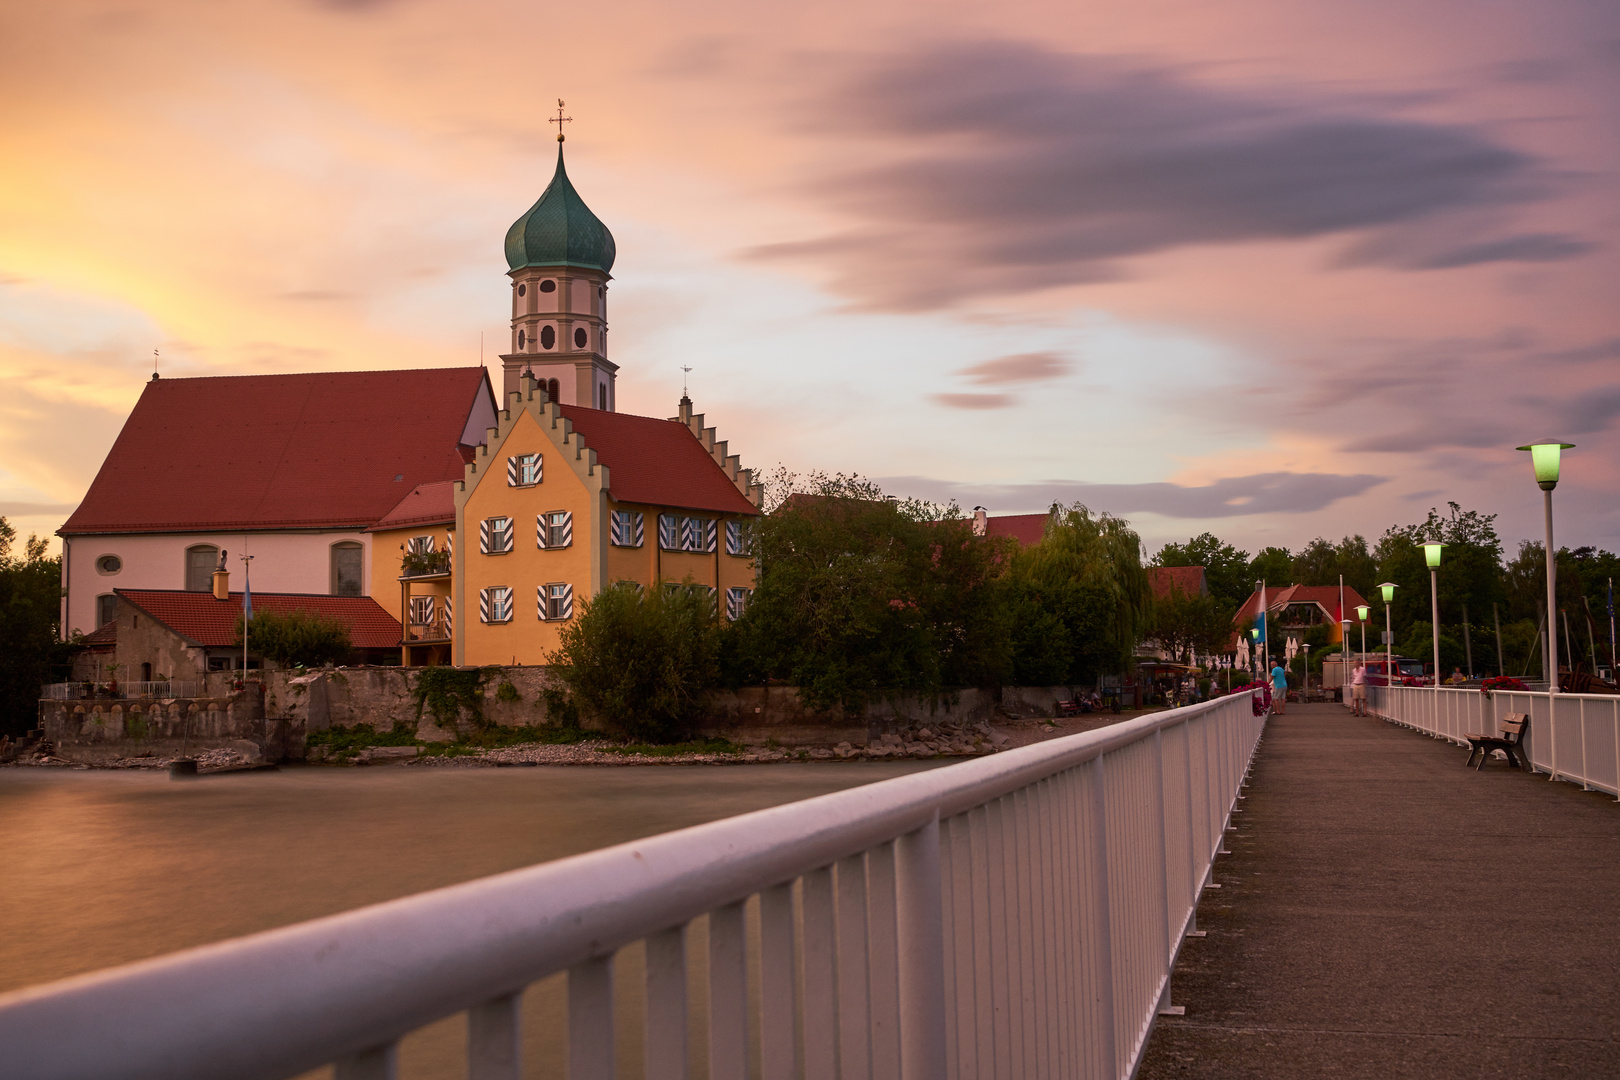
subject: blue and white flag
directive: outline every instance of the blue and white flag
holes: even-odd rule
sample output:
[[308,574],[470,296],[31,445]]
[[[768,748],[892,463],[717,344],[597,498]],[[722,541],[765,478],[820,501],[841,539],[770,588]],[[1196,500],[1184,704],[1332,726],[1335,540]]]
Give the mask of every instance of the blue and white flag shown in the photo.
[[249,570],[250,564],[244,561],[243,619],[245,625],[251,621],[253,617],[251,593],[249,578]]

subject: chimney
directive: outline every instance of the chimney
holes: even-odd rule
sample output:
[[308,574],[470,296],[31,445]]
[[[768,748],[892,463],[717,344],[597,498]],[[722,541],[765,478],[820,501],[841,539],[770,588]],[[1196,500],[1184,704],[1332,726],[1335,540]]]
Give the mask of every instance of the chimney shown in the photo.
[[981,506],[974,506],[973,511],[973,523],[972,530],[974,535],[982,537],[987,534],[987,509]]
[[229,599],[229,572],[221,569],[215,571],[212,576],[213,594],[217,600],[224,601]]

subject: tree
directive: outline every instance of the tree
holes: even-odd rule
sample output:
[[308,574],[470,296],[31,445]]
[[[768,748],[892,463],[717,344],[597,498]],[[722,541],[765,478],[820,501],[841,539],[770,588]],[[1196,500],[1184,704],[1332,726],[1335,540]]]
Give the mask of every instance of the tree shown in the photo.
[[52,681],[53,669],[65,663],[71,645],[59,642],[61,571],[60,558],[46,556],[48,541],[31,535],[24,544],[21,558],[11,552],[16,539],[15,529],[0,516],[0,658],[0,734],[18,737],[36,725],[42,684]]
[[1156,598],[1151,637],[1176,660],[1186,662],[1194,652],[1204,655],[1225,651],[1232,629],[1232,611],[1221,598],[1214,596],[1189,595],[1173,585],[1168,596]]
[[1446,544],[1437,581],[1441,625],[1461,624],[1464,605],[1468,607],[1470,622],[1478,622],[1494,603],[1504,598],[1501,542],[1494,529],[1495,516],[1462,510],[1455,502],[1449,504],[1449,516],[1431,508],[1425,521],[1409,526],[1390,526],[1374,551],[1381,579],[1399,584],[1392,610],[1397,640],[1406,639],[1408,626],[1417,621],[1431,621],[1430,577],[1421,544],[1436,541]]
[[1152,565],[1162,567],[1203,566],[1209,591],[1223,600],[1234,610],[1250,595],[1254,578],[1250,573],[1250,561],[1248,553],[1222,541],[1210,533],[1206,532],[1183,543],[1166,543],[1154,558]]
[[876,484],[857,476],[815,474],[772,481],[777,493],[791,484],[810,488],[784,498],[754,528],[758,583],[739,629],[753,662],[744,666],[796,685],[807,702],[815,707],[857,710],[873,700],[903,695],[930,695],[955,686],[999,684],[1010,672],[1011,650],[1002,572],[1010,542],[976,537],[955,506],[888,498]]
[[1252,591],[1254,582],[1264,580],[1268,589],[1281,587],[1294,583],[1293,572],[1293,558],[1286,547],[1268,546],[1260,551],[1249,564],[1247,575],[1250,585],[1250,590],[1244,593],[1245,599]]
[[574,705],[602,719],[613,732],[638,740],[672,742],[689,736],[702,714],[705,698],[718,684],[719,629],[713,601],[706,588],[685,585],[645,588],[621,585],[608,588],[583,605],[579,616],[563,627],[558,650],[546,658],[552,672],[568,689]]
[[1150,633],[1154,599],[1142,564],[1140,539],[1125,520],[1106,513],[1093,513],[1080,503],[1067,507],[1053,505],[1041,544],[1016,551],[1011,561],[1010,576],[1017,595],[1037,598],[1042,608],[1055,614],[1065,626],[1073,656],[1069,679],[1079,681],[1122,670],[1130,663],[1137,643]]
[[1377,564],[1368,549],[1366,538],[1359,535],[1343,537],[1337,545],[1318,536],[1292,557],[1292,579],[1294,583],[1306,585],[1335,585],[1342,574],[1346,585],[1364,597],[1369,597],[1376,583]]
[[[248,651],[286,666],[319,666],[345,661],[353,650],[349,629],[341,620],[301,608],[285,612],[263,609],[255,612],[248,633]],[[243,645],[243,619],[238,615],[234,632],[238,646]]]

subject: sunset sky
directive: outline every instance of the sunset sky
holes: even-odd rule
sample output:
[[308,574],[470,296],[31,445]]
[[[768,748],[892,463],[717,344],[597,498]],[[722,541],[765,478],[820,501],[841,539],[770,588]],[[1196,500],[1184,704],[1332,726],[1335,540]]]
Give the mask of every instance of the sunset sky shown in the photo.
[[496,359],[508,339],[503,233],[551,178],[556,98],[566,98],[569,174],[619,243],[608,310],[621,411],[671,416],[688,365],[692,398],[749,466],[860,472],[898,492],[1023,513],[1074,500],[1130,517],[1150,547],[1208,530],[1251,550],[1411,523],[1447,500],[1496,514],[1506,542],[1541,535],[1541,498],[1518,444],[1552,434],[1574,443],[1557,496],[1559,542],[1620,548],[1620,4],[1571,0],[1134,0],[1130,3],[627,3],[603,5],[466,2],[109,3],[58,0],[0,8],[0,510],[23,532],[51,533],[78,502],[160,355],[163,376],[461,365]]

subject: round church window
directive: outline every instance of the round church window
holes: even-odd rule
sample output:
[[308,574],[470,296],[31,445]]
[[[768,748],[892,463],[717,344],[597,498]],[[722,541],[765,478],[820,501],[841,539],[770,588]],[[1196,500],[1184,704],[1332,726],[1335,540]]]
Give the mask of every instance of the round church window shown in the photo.
[[540,281],[539,290],[544,293],[551,293],[556,291],[556,281],[549,279]]
[[522,297],[526,295],[526,283],[519,283],[517,290],[518,296]]
[[555,328],[547,324],[541,328],[539,341],[543,349],[552,349],[556,342],[556,335]]
[[105,555],[98,559],[96,564],[98,571],[104,574],[117,574],[121,569],[121,560],[118,556],[112,555]]
[[586,347],[588,339],[587,331],[583,328],[577,328],[574,332],[574,341],[576,348],[583,349]]

